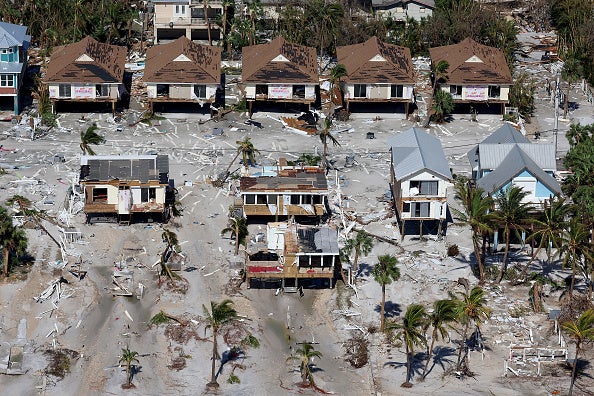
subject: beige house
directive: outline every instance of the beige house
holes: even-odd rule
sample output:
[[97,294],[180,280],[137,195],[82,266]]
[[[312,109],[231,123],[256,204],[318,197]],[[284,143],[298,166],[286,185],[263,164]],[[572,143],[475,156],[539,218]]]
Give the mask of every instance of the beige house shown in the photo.
[[245,94],[252,114],[253,102],[260,101],[283,103],[301,103],[311,105],[317,100],[316,91],[319,85],[317,57],[315,48],[289,43],[282,37],[277,37],[269,43],[243,47],[242,52],[242,82],[245,87]]
[[368,103],[372,102],[381,103],[404,103],[404,114],[408,115],[409,106],[414,100],[414,92],[415,76],[410,52],[408,48],[382,42],[375,36],[363,43],[341,47],[337,48],[338,63],[345,66],[348,75],[342,78],[342,86],[347,112],[351,102]]
[[221,71],[220,69],[222,48],[198,44],[183,36],[168,44],[153,46],[147,50],[146,63],[143,79],[147,86],[148,100],[152,111],[154,102],[186,102],[202,104],[209,104],[214,102],[221,83]]
[[431,63],[435,66],[441,61],[446,61],[449,65],[446,81],[440,84],[441,89],[451,93],[456,104],[493,104],[500,105],[502,114],[509,99],[509,92],[513,82],[510,69],[507,64],[504,53],[500,49],[480,44],[470,38],[468,38],[457,44],[432,48],[430,50]]
[[161,40],[172,40],[184,36],[191,40],[208,40],[210,35],[211,40],[219,41],[221,35],[220,28],[216,22],[219,16],[223,14],[223,0],[152,0],[154,7],[154,19],[153,17],[155,43],[157,43]]
[[111,103],[113,112],[115,112],[115,105],[124,91],[123,77],[127,51],[125,47],[101,43],[89,36],[80,41],[72,44],[54,47],[43,82],[48,85],[49,95],[54,111],[58,102],[103,102]]
[[171,193],[169,186],[169,160],[167,155],[95,156],[82,155],[81,162],[80,183],[83,189],[85,197],[84,211],[89,223],[99,219],[114,219],[122,223],[131,223],[135,217],[155,218],[164,222],[168,219],[168,204]]

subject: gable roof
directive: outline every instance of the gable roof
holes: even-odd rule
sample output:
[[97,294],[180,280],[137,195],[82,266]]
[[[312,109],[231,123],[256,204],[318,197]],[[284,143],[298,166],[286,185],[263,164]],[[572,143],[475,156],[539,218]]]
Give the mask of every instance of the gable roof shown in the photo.
[[12,24],[4,22],[0,22],[0,48],[8,48],[18,46],[22,46],[27,50],[31,37],[31,36],[26,34],[28,27],[20,25]]
[[167,155],[125,155],[121,156],[113,155],[95,156],[83,155],[81,158],[81,174],[80,179],[83,181],[107,181],[117,179],[127,181],[139,181],[145,183],[154,180],[159,181],[160,184],[168,184],[169,163],[169,159]]
[[555,178],[545,172],[536,162],[532,160],[528,154],[517,145],[514,145],[505,158],[498,167],[477,181],[477,187],[481,188],[487,193],[492,193],[498,191],[514,178],[524,171],[528,171],[531,174],[543,184],[551,191],[556,194],[561,194],[561,187]]
[[512,78],[511,73],[506,61],[504,53],[500,49],[480,44],[469,37],[457,44],[432,48],[429,49],[432,64],[436,65],[443,60],[449,62],[448,75],[448,84],[512,84]]
[[167,44],[153,46],[147,50],[146,57],[146,64],[143,79],[146,82],[171,82],[200,83],[219,84],[221,80],[220,66],[221,60],[222,48],[218,47],[197,44],[193,42],[185,36],[182,36],[172,42]]
[[335,48],[337,52],[338,63],[343,64],[347,71],[348,75],[343,80],[349,82],[374,83],[414,83],[414,70],[412,62],[410,50],[407,48],[382,42],[375,36],[363,43]]
[[406,131],[397,134],[389,138],[387,142],[391,149],[393,162],[394,172],[396,180],[401,180],[418,172],[423,170],[427,170],[441,176],[445,179],[451,179],[452,177],[448,162],[444,154],[440,140],[418,128],[414,127]]
[[288,43],[284,38],[279,36],[267,44],[263,44],[243,47],[242,52],[242,81],[250,83],[319,83],[317,58],[316,49],[311,47]]
[[482,169],[495,169],[501,166],[507,159],[508,154],[517,148],[525,154],[542,169],[547,170],[556,170],[555,149],[553,144],[510,143],[504,143],[500,144],[479,144],[479,167]]
[[[480,143],[481,145],[490,144],[515,143],[530,143],[528,139],[519,131],[509,123],[507,122],[493,132]],[[479,144],[468,151],[467,156],[472,167],[476,161],[478,164]]]
[[88,36],[77,43],[57,47],[52,51],[51,58],[47,69],[45,81],[48,82],[119,83],[123,81],[124,69],[127,53],[126,47],[111,45],[99,42]]
[[428,8],[433,9],[435,8],[435,0],[372,0],[372,7],[386,7],[393,6],[406,5],[410,3],[415,3]]

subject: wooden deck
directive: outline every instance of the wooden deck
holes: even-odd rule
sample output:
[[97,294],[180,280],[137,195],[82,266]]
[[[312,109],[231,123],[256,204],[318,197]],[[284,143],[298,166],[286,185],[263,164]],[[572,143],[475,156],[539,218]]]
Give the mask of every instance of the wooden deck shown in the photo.
[[[250,205],[243,205],[243,209],[246,216],[273,216],[277,215],[282,216],[288,215],[289,216],[321,216],[326,212],[323,204],[310,205],[313,209],[313,213],[309,212],[305,209],[297,205],[286,205],[288,206],[281,205],[277,206],[276,213],[271,213],[268,205]],[[286,209],[286,213],[284,213],[284,209]]]

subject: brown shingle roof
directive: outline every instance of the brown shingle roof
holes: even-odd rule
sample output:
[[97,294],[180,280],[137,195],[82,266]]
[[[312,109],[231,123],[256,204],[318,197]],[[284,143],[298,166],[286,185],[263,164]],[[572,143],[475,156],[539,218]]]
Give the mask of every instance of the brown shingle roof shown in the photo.
[[[374,36],[365,42],[358,44],[340,47],[336,48],[338,61],[345,66],[348,74],[343,81],[362,83],[414,83],[414,72],[410,50],[407,48],[382,42]],[[381,57],[379,60],[370,60],[377,56]],[[382,57],[385,61],[381,61]]]
[[[288,43],[282,37],[278,37],[269,43],[245,47],[242,50],[243,65],[242,74],[242,81],[250,83],[319,83],[317,58],[316,49],[311,47]],[[289,61],[272,61],[280,55]]]
[[[54,82],[115,83],[122,82],[123,78],[127,51],[125,47],[101,43],[94,39],[88,36],[80,41],[72,44],[56,47],[52,52],[45,79],[46,82]],[[76,60],[85,55],[93,60]]]
[[[222,48],[197,44],[193,42],[183,35],[181,37],[170,43],[162,45],[157,45],[152,47],[147,50],[145,72],[144,71],[143,81],[148,82],[174,82],[219,84],[221,80],[220,68],[221,60]],[[191,61],[173,61],[182,54]]]
[[[430,51],[431,62],[435,65],[444,60],[449,63],[448,73],[449,77],[448,82],[452,84],[512,84],[512,77],[503,52],[499,49],[480,44],[470,38],[468,38],[457,44],[432,48],[428,51]],[[474,56],[478,58],[483,62],[469,62],[467,61]]]

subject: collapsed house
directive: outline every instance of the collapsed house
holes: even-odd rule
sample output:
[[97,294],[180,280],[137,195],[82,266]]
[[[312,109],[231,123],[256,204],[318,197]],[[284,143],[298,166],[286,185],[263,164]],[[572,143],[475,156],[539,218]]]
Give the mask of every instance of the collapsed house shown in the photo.
[[261,218],[266,219],[273,217],[275,221],[288,218],[292,216],[301,221],[318,222],[322,216],[328,213],[327,203],[328,197],[328,186],[326,177],[323,169],[319,167],[297,167],[280,165],[262,167],[261,171],[246,177],[241,177],[239,195],[235,201],[235,208],[241,210],[243,214],[248,220]]
[[148,154],[150,155],[108,156],[94,156],[82,155],[81,160],[80,183],[85,194],[84,205],[84,212],[87,217],[87,222],[116,220],[117,222],[130,224],[134,219],[151,221],[155,219],[164,222],[168,221],[170,205],[174,199],[173,186],[170,186],[169,174],[169,159],[167,155]]
[[267,224],[265,240],[263,235],[256,236],[256,241],[261,243],[260,248],[256,253],[248,254],[246,261],[246,280],[248,287],[272,281],[277,283],[286,292],[293,292],[303,286],[327,286],[332,288],[336,265],[339,261],[338,235],[337,230],[326,226],[321,227],[301,225],[291,222],[276,223]]

